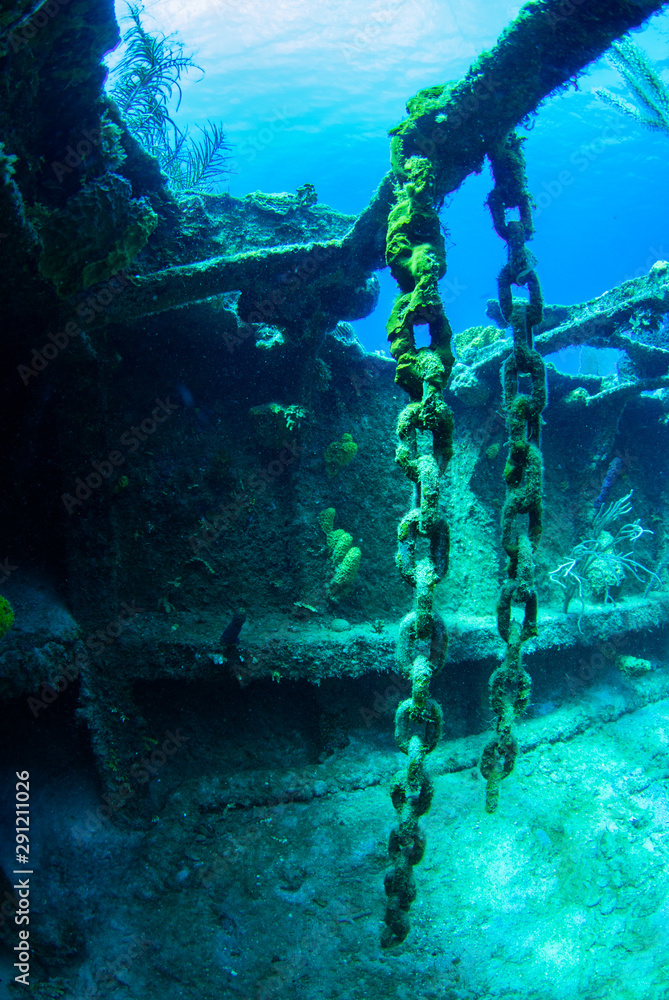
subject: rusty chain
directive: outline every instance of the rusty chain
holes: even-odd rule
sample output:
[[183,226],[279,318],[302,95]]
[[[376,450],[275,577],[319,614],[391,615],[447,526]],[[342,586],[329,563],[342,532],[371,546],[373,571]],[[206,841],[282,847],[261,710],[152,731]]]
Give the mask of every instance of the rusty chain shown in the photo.
[[[507,645],[505,660],[490,677],[491,706],[496,717],[496,733],[484,749],[480,765],[481,774],[487,779],[486,810],[491,813],[497,809],[501,780],[512,772],[518,751],[518,742],[514,732],[515,719],[528,705],[532,682],[522,663],[523,642],[537,634],[537,596],[534,578],[534,554],[542,533],[543,464],[541,450],[541,414],[547,403],[546,371],[543,360],[533,345],[533,328],[542,320],[542,296],[532,257],[524,244],[534,235],[520,138],[513,132],[489,155],[495,183],[488,200],[495,230],[507,244],[508,258],[498,277],[499,302],[503,316],[513,327],[513,351],[502,367],[503,398],[507,422],[509,450],[504,475],[506,482],[506,498],[502,513],[502,544],[508,557],[507,578],[501,589],[497,609],[498,632]],[[511,287],[527,285],[530,301],[513,300]],[[512,616],[513,605],[525,606],[522,622]],[[518,208],[519,219],[506,221],[506,211]]]
[[[440,511],[441,478],[452,453],[453,417],[442,396],[452,368],[451,332],[438,291],[438,280],[446,272],[444,242],[434,201],[434,171],[428,159],[415,156],[403,161],[387,230],[386,258],[400,289],[387,326],[392,353],[397,361],[396,382],[408,392],[412,400],[399,415],[396,460],[413,486],[413,504],[398,526],[397,566],[402,577],[415,591],[414,610],[404,618],[400,626],[396,655],[398,666],[411,680],[411,697],[399,703],[395,718],[395,739],[400,750],[408,757],[407,768],[395,778],[390,795],[399,820],[389,836],[388,852],[392,866],[385,876],[387,903],[382,946],[387,947],[404,941],[410,928],[409,909],[417,894],[413,867],[422,860],[426,842],[418,820],[429,810],[434,788],[425,768],[425,758],[439,742],[443,718],[440,706],[429,694],[430,679],[445,663],[448,636],[443,618],[433,610],[433,591],[448,569],[449,531]],[[428,323],[431,346],[416,349],[414,327]]]

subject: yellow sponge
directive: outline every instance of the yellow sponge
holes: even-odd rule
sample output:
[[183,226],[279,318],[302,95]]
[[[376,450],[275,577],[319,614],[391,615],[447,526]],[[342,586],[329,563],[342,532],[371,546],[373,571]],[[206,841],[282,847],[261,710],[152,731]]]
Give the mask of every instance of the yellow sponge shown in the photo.
[[342,529],[334,529],[335,508],[327,508],[319,514],[318,521],[326,536],[326,542],[330,551],[331,560],[335,570],[334,574],[328,585],[328,594],[334,600],[338,600],[349,592],[355,581],[359,569],[361,557],[361,549],[352,545],[353,539],[352,535]]

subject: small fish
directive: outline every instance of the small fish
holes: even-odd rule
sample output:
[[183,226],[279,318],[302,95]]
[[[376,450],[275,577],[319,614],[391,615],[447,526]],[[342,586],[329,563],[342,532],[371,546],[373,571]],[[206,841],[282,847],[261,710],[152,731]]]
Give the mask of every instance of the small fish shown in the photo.
[[195,409],[195,403],[194,398],[189,388],[182,382],[176,384],[176,388],[181,398],[183,403],[186,408]]
[[233,645],[237,644],[241,630],[246,620],[246,612],[244,608],[240,608],[235,614],[232,619],[223,632],[220,638],[221,645]]
[[623,460],[618,456],[613,459],[610,463],[598,497],[594,502],[595,511],[599,511],[604,506],[607,501],[612,488],[623,473],[625,466]]
[[180,382],[176,384],[176,389],[180,396],[185,408],[193,413],[199,425],[203,428],[207,428],[210,422],[211,415],[209,411],[202,407],[197,406],[192,393],[189,388],[185,383]]

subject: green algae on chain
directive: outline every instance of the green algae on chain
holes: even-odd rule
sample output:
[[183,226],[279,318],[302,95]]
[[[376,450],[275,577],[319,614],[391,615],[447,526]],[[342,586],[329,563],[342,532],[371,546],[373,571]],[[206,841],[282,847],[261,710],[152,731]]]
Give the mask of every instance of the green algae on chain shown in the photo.
[[[401,625],[402,634],[415,636],[417,656],[402,665],[411,675],[412,695],[397,708],[396,741],[408,758],[406,777],[398,777],[391,796],[399,818],[388,845],[392,866],[385,878],[387,901],[383,947],[403,942],[409,932],[409,910],[417,895],[413,868],[423,857],[426,841],[417,821],[430,805],[433,789],[422,763],[438,739],[437,716],[425,710],[430,677],[439,664],[431,662],[437,617],[432,610],[432,591],[448,566],[448,535],[438,516],[440,471],[435,455],[418,456],[416,430],[425,429],[421,408],[443,390],[452,369],[451,332],[439,297],[438,282],[445,272],[445,254],[436,205],[473,170],[480,171],[485,153],[495,153],[495,189],[490,204],[496,229],[508,245],[508,261],[499,276],[501,310],[508,321],[514,311],[510,284],[527,284],[531,301],[520,322],[514,322],[514,356],[505,387],[513,445],[506,471],[507,488],[502,540],[508,556],[508,576],[498,603],[498,628],[507,645],[507,657],[491,678],[491,702],[497,716],[497,733],[485,748],[480,768],[487,781],[486,810],[493,813],[498,805],[500,781],[512,771],[519,746],[512,725],[528,703],[532,683],[522,664],[522,642],[536,633],[537,601],[532,554],[541,534],[540,402],[545,405],[545,370],[533,345],[532,329],[542,318],[541,288],[523,245],[533,231],[520,139],[509,132],[553,89],[565,83],[631,24],[619,21],[609,38],[592,19],[592,10],[556,32],[564,1],[537,0],[526,5],[498,42],[494,56],[484,53],[461,82],[421,90],[406,106],[410,117],[392,131],[391,156],[396,198],[388,213],[386,259],[400,288],[387,325],[391,352],[397,363],[396,380],[413,400],[398,422],[398,461],[415,486],[416,507],[399,523],[398,566],[404,579],[416,588],[415,610]],[[473,97],[474,109],[488,100],[487,112],[476,119],[476,128],[458,133],[467,96]],[[431,347],[416,349],[414,327],[428,323]],[[416,563],[417,536],[430,537],[430,556]],[[519,399],[521,373],[533,376],[532,397]],[[510,616],[513,599],[526,604],[523,626]],[[517,514],[529,514],[530,532],[514,526]],[[520,221],[505,223],[505,209],[520,208]],[[409,735],[408,720],[424,726],[423,735]],[[510,87],[503,69],[505,62],[516,71]],[[494,59],[500,75],[496,80],[489,70]],[[429,640],[430,658],[417,644]],[[442,442],[443,456],[450,455],[450,443]],[[588,59],[582,57],[582,46],[590,47]],[[531,31],[525,26],[538,15]],[[570,10],[578,15],[578,0]]]
[[[616,39],[667,5],[665,0],[589,0],[585,5],[576,0],[534,0],[526,4],[489,52],[482,53],[461,80],[424,89],[409,102],[410,117],[393,130],[393,161],[399,176],[403,162],[411,155],[424,155],[435,164],[435,195],[439,198],[458,188],[468,175],[481,169],[487,150],[536,109],[551,92],[566,85]],[[266,274],[257,272],[254,258],[243,255],[236,259],[214,258],[149,273],[141,265],[113,320],[127,321],[208,298],[229,290],[239,290],[242,283],[250,295],[265,294]],[[337,263],[349,276],[383,267],[378,233],[384,229],[391,206],[394,177],[387,173],[370,203],[344,237],[335,242]],[[285,251],[266,257],[272,276],[291,265],[290,258],[284,264],[278,259]],[[111,321],[111,315],[103,312],[94,323],[100,326]],[[32,154],[18,147],[14,149],[28,164]],[[78,88],[77,107],[85,100],[87,89]],[[21,120],[23,107],[12,107],[14,120]],[[308,314],[314,305],[310,296],[301,312]],[[116,38],[105,39],[106,48],[119,39],[115,23]],[[21,182],[27,205],[34,201],[34,192],[28,198]],[[287,259],[297,252],[291,247]]]
[[[505,468],[506,498],[502,513],[502,544],[507,556],[507,579],[501,587],[497,608],[498,632],[507,646],[505,659],[490,677],[491,707],[497,720],[495,733],[484,749],[480,765],[481,774],[486,780],[486,812],[493,813],[498,807],[501,781],[513,771],[518,750],[518,741],[514,733],[514,722],[529,704],[531,680],[522,663],[522,644],[537,633],[538,600],[534,576],[534,553],[541,539],[543,512],[543,466],[541,450],[541,414],[547,403],[546,371],[543,360],[534,346],[533,328],[542,321],[543,307],[541,288],[525,243],[533,235],[533,229],[521,140],[512,132],[490,154],[495,186],[488,199],[495,230],[507,245],[507,262],[500,270],[498,281],[500,308],[506,320],[512,322],[514,348],[502,367],[503,396],[509,439],[509,452]],[[529,302],[512,299],[511,284],[528,286]],[[512,617],[513,604],[524,604],[524,619],[522,623]],[[520,219],[506,222],[506,211],[518,209]],[[521,376],[530,376],[530,390],[521,391]]]
[[[422,157],[411,157],[402,167],[398,180],[404,179],[396,194],[396,201],[389,214],[386,238],[386,260],[400,288],[388,321],[388,336],[391,353],[398,363],[396,380],[415,401],[422,397],[423,382],[441,390],[448,380],[454,361],[451,346],[452,331],[443,310],[438,285],[446,270],[444,239],[435,207],[434,173],[430,162]],[[414,326],[428,324],[431,342],[429,348],[416,348]]]
[[615,39],[641,23],[667,4],[645,0],[632,4],[624,0],[530,0],[502,33],[491,51],[482,53],[460,80],[420,90],[407,104],[408,117],[391,130],[391,161],[394,175],[401,178],[405,162],[416,154],[431,160],[435,169],[436,191],[439,198],[457,189],[469,173],[481,171],[485,154],[537,108],[538,104],[556,90],[568,86],[587,64],[602,55]]
[[[445,245],[435,205],[434,169],[427,158],[415,156],[397,166],[395,204],[390,208],[386,238],[386,259],[400,288],[388,322],[388,335],[397,367],[395,380],[412,398],[398,418],[396,460],[409,480],[414,483],[414,503],[398,526],[397,565],[402,578],[414,588],[414,610],[401,622],[397,648],[397,664],[411,679],[411,696],[398,705],[395,718],[395,740],[400,750],[407,755],[407,765],[395,780],[390,796],[398,818],[389,838],[388,853],[391,863],[384,880],[387,901],[381,945],[385,948],[401,943],[410,931],[409,910],[417,895],[413,869],[424,857],[425,837],[418,820],[429,809],[433,795],[433,784],[424,766],[426,756],[434,750],[441,736],[443,711],[429,695],[430,678],[444,666],[448,639],[444,621],[433,609],[433,591],[448,569],[449,531],[440,514],[441,477],[452,453],[453,418],[442,394],[452,369],[451,330],[443,309],[437,282],[446,272]],[[430,347],[417,349],[414,327],[426,324],[430,332]],[[429,541],[429,554],[417,559],[418,538]],[[419,444],[419,433],[430,440]]]

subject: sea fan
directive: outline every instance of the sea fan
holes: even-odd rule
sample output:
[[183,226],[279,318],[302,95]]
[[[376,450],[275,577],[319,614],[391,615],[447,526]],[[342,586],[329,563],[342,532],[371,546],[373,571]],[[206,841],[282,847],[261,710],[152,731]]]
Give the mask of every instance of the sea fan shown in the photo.
[[177,96],[174,111],[178,111],[182,98],[181,77],[192,69],[202,70],[184,50],[183,43],[161,33],[151,35],[142,24],[143,7],[129,3],[127,19],[132,23],[123,36],[124,51],[121,59],[110,74],[109,93],[117,105],[130,132],[146,150],[156,157],[174,189],[206,190],[229,173],[226,156],[229,148],[222,125],[210,121],[204,128],[198,126],[202,138],[192,139],[187,130],[180,130],[172,116],[170,107],[175,91]]
[[179,173],[178,187],[190,190],[207,190],[224,175],[228,174],[227,161],[227,154],[230,148],[221,124],[209,120],[206,127],[197,126],[202,135],[198,140],[186,135],[188,141],[175,165],[175,171]]
[[669,90],[656,71],[643,51],[628,39],[623,39],[612,44],[609,57],[623,77],[637,102],[637,106],[604,88],[596,88],[595,93],[606,103],[632,118],[638,123],[650,129],[663,132],[669,135]]

